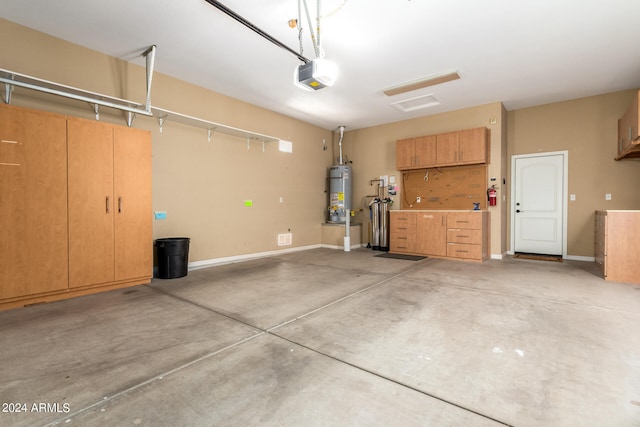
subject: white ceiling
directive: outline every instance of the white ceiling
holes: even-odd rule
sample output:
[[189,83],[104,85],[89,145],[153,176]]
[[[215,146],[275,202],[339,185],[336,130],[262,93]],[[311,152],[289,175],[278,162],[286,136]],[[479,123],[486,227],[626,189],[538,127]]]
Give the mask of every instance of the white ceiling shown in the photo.
[[[343,124],[349,130],[500,101],[510,110],[626,89],[640,87],[640,0],[375,0],[322,0],[321,40],[327,57],[339,65],[340,74],[335,86],[308,93],[292,85],[294,68],[301,63],[290,53],[274,45],[208,4],[205,0],[120,0],[98,1],[56,0],[1,0],[0,17],[128,61],[132,52],[157,44],[156,70],[197,85],[332,130]],[[294,50],[299,51],[297,30],[289,28],[287,20],[297,17],[298,0],[222,0],[223,4]],[[459,71],[462,79],[388,98],[382,91],[386,88],[449,71]],[[440,105],[403,114],[390,103],[432,93]],[[304,56],[315,58],[307,24],[304,28]],[[314,20],[316,0],[306,0]]]

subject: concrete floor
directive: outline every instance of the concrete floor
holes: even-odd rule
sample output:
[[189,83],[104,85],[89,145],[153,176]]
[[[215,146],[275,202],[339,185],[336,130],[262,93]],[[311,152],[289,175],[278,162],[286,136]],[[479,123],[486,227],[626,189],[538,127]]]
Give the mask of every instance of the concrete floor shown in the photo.
[[153,280],[153,284],[0,313],[0,426],[65,425],[94,426],[247,426],[252,425],[317,426],[640,426],[640,285],[604,282],[592,263],[566,261],[562,263],[508,259],[477,264],[433,259],[410,261],[380,258],[366,248],[349,252],[321,249],[189,272],[185,279]]

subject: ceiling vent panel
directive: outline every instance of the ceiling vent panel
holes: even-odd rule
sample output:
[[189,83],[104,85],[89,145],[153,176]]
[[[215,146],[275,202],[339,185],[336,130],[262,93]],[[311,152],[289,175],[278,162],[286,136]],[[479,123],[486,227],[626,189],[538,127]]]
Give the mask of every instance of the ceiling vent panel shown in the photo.
[[436,106],[441,104],[433,94],[425,95],[404,100],[391,103],[391,105],[403,112],[409,112],[417,110]]

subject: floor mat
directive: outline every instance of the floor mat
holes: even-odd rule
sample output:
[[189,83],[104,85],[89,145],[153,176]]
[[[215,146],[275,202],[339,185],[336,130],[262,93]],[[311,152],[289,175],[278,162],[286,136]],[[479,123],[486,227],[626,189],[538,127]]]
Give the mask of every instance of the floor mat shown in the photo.
[[414,261],[422,260],[428,257],[422,256],[409,255],[401,254],[386,253],[382,253],[378,255],[375,256],[378,257],[385,258],[398,259]]
[[563,260],[561,255],[546,255],[542,254],[524,253],[517,253],[513,255],[513,258],[524,259],[536,260],[549,261],[558,262],[562,262]]

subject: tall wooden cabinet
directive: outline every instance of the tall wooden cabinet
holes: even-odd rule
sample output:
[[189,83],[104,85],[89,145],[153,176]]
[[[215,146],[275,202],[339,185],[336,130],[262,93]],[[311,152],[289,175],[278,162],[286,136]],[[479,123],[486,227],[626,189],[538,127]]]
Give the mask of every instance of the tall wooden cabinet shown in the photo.
[[28,294],[64,291],[68,287],[67,202],[67,172],[66,127],[65,117],[57,115],[4,105],[0,106],[0,301],[21,297]]
[[[81,119],[69,118],[68,122],[69,192],[69,240],[70,251],[69,272],[69,287],[77,287],[131,279],[149,275],[152,261],[151,192],[151,144],[147,132]],[[149,191],[140,191],[144,187]]]
[[149,132],[93,121],[40,112],[9,106],[1,106],[0,113],[0,222],[4,235],[0,242],[0,267],[5,274],[0,289],[0,309],[63,298],[149,282],[152,271],[151,140]]

